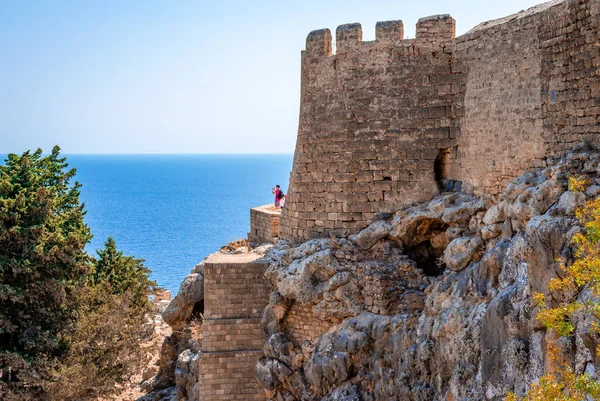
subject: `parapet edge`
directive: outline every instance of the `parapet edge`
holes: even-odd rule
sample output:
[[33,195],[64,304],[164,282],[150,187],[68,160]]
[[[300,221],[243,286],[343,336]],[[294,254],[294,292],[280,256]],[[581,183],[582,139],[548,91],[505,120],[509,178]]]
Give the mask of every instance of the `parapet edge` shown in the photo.
[[[448,13],[420,18],[416,25],[417,30],[416,39],[424,39],[428,42],[446,42],[455,38],[455,21]],[[374,42],[363,42],[362,37],[362,27],[360,23],[349,23],[340,25],[336,29],[336,54],[350,52],[358,49],[361,45]],[[330,29],[325,29],[314,30],[309,33],[306,40],[305,54],[312,57],[325,56],[332,56],[332,35]],[[376,42],[380,43],[399,44],[404,41],[404,25],[402,20],[390,20],[376,22]]]
[[423,23],[431,21],[436,21],[452,19],[452,17],[448,14],[436,14],[438,15],[434,15],[420,18],[417,23],[417,25]]
[[281,215],[282,211],[281,209],[275,209],[274,205],[272,204],[267,204],[265,205],[257,206],[250,209],[261,213],[272,215]]
[[376,41],[382,41],[391,42],[400,41],[404,39],[404,28],[402,20],[392,20],[388,21],[380,21],[376,23]]
[[306,40],[306,54],[313,56],[332,56],[332,38],[331,31],[327,28],[324,29],[314,30],[309,33]]
[[543,12],[553,7],[568,3],[570,0],[554,0],[539,4],[516,13],[496,19],[483,22],[477,25],[456,39],[461,39],[469,36],[479,31],[481,31],[500,25],[519,19]]

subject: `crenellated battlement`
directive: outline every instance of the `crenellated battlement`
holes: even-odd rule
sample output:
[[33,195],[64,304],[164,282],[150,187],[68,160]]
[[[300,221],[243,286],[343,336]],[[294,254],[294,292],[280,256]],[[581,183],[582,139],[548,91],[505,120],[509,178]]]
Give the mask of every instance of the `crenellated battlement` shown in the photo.
[[456,22],[451,16],[447,14],[437,15],[421,18],[416,25],[416,36],[417,40],[448,44],[455,38],[456,28]]
[[444,14],[422,18],[417,22],[415,39],[404,39],[404,23],[399,20],[377,22],[375,41],[362,41],[362,26],[358,23],[340,25],[336,30],[336,52],[332,52],[332,32],[328,29],[313,31],[308,35],[302,57],[301,109],[296,150],[286,205],[281,220],[280,238],[299,239],[353,233],[365,227],[378,213],[392,211],[404,205],[429,199],[442,191],[459,190],[493,196],[526,169],[543,166],[547,156],[566,150],[578,141],[600,142],[600,75],[596,73],[600,67],[600,0],[555,0],[512,16],[482,24],[461,37],[455,37],[456,23],[450,15]]
[[404,26],[402,20],[393,20],[389,21],[381,21],[377,22],[376,27],[376,41],[383,42],[393,43],[404,39]]
[[[455,21],[451,16],[444,14],[421,18],[416,25],[416,39],[404,39],[404,26],[402,20],[381,21],[376,23],[376,37],[375,44],[396,45],[400,46],[416,42],[420,45],[448,45],[455,37]],[[338,26],[336,30],[336,55],[360,50],[361,46],[371,46],[374,42],[363,42],[362,37],[362,27],[360,23],[349,23]],[[307,36],[305,54],[310,57],[325,56],[333,56],[332,49],[332,38],[331,31],[326,28],[313,31]]]
[[343,53],[357,50],[362,42],[362,26],[358,23],[351,23],[338,26],[336,30],[336,53]]
[[310,32],[306,40],[306,54],[313,56],[332,56],[332,37],[330,29],[321,29]]

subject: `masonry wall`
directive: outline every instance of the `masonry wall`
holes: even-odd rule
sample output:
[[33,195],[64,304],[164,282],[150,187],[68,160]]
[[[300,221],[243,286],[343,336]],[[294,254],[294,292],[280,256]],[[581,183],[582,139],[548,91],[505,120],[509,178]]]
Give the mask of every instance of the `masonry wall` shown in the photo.
[[254,378],[254,368],[258,359],[262,357],[262,350],[265,336],[262,329],[260,316],[264,307],[267,303],[272,289],[270,283],[262,277],[268,265],[247,260],[246,256],[229,255],[217,257],[213,255],[205,262],[204,272],[205,313],[203,323],[203,337],[202,352],[200,356],[200,399],[205,400],[266,400],[265,394]]
[[266,400],[265,392],[259,386],[254,375],[254,368],[257,362],[263,355],[261,351],[242,351],[201,353],[200,360],[200,399],[214,401],[230,401],[237,400],[241,401],[260,400]]
[[600,0],[576,0],[560,3],[540,15],[539,30],[540,49],[542,54],[541,85],[542,126],[546,132],[545,139],[548,145],[548,153],[553,154],[570,149],[577,143],[583,141],[598,145],[600,140]]
[[465,115],[456,122],[460,129],[458,152],[459,174],[457,178],[463,182],[463,189],[477,193],[495,195],[504,189],[509,182],[528,169],[543,166],[547,157],[572,148],[578,142],[585,141],[598,143],[600,137],[598,124],[600,93],[598,74],[599,57],[598,38],[598,1],[556,1],[540,5],[517,15],[482,24],[456,40],[453,49],[453,66],[466,77],[463,96]]
[[302,57],[302,84],[299,129],[287,203],[281,222],[281,238],[293,240],[354,233],[365,227],[378,212],[391,212],[408,203],[429,199],[441,190],[461,190],[494,197],[513,179],[529,169],[544,166],[547,157],[571,148],[582,141],[600,144],[600,94],[599,65],[600,0],[565,0],[546,3],[515,15],[480,25],[461,37],[454,39],[454,21],[448,15],[421,19],[417,25],[417,39],[403,41],[401,21],[378,23],[376,42],[362,42],[360,24],[341,25],[336,31],[337,53],[331,54],[331,34],[328,29],[309,33]]
[[250,211],[250,231],[248,234],[248,241],[256,243],[266,242],[270,242],[279,237],[279,225],[281,213],[281,210],[275,210],[271,204],[253,208]]
[[378,213],[415,201],[425,200],[438,193],[434,172],[434,163],[441,150],[456,147],[456,131],[452,117],[457,111],[454,106],[454,97],[458,87],[451,66],[451,47],[456,24],[450,16],[437,16],[418,21],[416,39],[404,40],[402,21],[379,22],[376,28],[376,41],[363,43],[360,24],[341,25],[336,32],[336,55],[331,52],[332,38],[329,30],[313,31],[307,38],[306,49],[302,55],[302,85],[299,130],[288,196],[282,219],[280,233],[283,238],[308,238],[340,233],[356,232]]
[[314,344],[319,337],[327,332],[332,325],[331,322],[317,318],[313,312],[313,304],[303,304],[295,302],[290,308],[283,321],[283,331],[289,334],[298,347],[307,342]]
[[538,13],[505,23],[495,23],[490,26],[479,27],[467,34],[458,38],[454,46],[454,67],[466,75],[463,97],[465,114],[460,121],[460,142],[459,146],[460,178],[465,185],[465,189],[478,193],[485,192],[495,194],[503,190],[508,182],[525,170],[542,165],[545,158],[545,150],[542,132],[540,95],[541,89],[541,69],[542,59],[537,32]]

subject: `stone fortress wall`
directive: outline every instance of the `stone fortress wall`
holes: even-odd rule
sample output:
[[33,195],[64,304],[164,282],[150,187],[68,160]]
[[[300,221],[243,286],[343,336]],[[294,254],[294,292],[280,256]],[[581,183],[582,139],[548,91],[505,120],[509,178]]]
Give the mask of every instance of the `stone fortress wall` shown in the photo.
[[261,323],[261,312],[267,303],[272,289],[270,284],[263,276],[269,264],[263,263],[251,254],[233,255],[213,254],[204,263],[204,309],[202,351],[200,358],[199,378],[200,382],[200,399],[213,401],[222,400],[232,401],[265,400],[265,394],[254,378],[254,367],[257,361],[263,354],[264,334]]
[[278,238],[279,234],[279,225],[281,210],[275,210],[272,204],[268,204],[250,209],[250,231],[248,234],[248,241],[252,243],[272,242]]
[[443,190],[462,190],[480,195],[496,195],[514,178],[529,168],[543,166],[547,157],[569,148],[579,141],[599,142],[600,136],[600,49],[599,45],[600,0],[562,0],[546,3],[515,15],[479,25],[463,36],[455,38],[455,21],[447,14],[418,20],[415,39],[403,39],[402,21],[379,22],[376,27],[376,41],[363,42],[360,24],[341,25],[336,31],[336,54],[332,54],[332,36],[328,29],[310,32],[302,56],[302,81],[300,120],[294,162],[286,204],[280,224],[280,238],[295,240],[358,232],[380,212],[389,212],[409,203],[426,200]]
[[600,130],[600,54],[598,45],[600,32],[600,2],[596,0],[551,1],[517,15],[482,24],[455,40],[453,51],[453,66],[466,76],[464,91],[460,99],[465,112],[458,123],[460,127],[459,152],[459,178],[475,193],[497,194],[513,179],[529,168],[544,166],[546,157],[572,148],[579,141],[598,142]]
[[280,233],[285,238],[308,238],[312,234],[342,230],[357,231],[378,212],[392,208],[398,199],[425,200],[437,192],[433,164],[441,149],[456,147],[456,132],[452,115],[454,111],[453,77],[451,59],[451,48],[455,27],[455,21],[447,15],[421,20],[417,26],[417,39],[403,40],[403,25],[401,21],[379,22],[376,29],[377,40],[363,43],[360,24],[349,24],[338,27],[336,34],[337,54],[331,55],[332,38],[329,30],[314,31],[309,36],[302,57],[302,82],[300,122],[292,175]]

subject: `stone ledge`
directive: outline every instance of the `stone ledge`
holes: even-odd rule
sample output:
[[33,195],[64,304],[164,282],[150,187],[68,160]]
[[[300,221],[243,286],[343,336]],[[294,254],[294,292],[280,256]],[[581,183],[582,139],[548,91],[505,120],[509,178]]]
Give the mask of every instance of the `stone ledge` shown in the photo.
[[255,354],[260,357],[262,357],[264,353],[262,349],[260,350],[241,350],[219,351],[205,351],[207,352],[202,351],[200,355],[208,355],[227,354],[245,354],[243,355],[251,354]]
[[276,209],[271,203],[267,205],[258,206],[250,209],[253,210],[263,213],[275,216],[280,216],[282,211],[281,209]]
[[239,265],[251,263],[257,261],[261,256],[252,253],[236,254],[214,253],[209,256],[205,261],[205,265],[219,265],[224,264]]
[[272,205],[266,205],[260,206],[250,209],[250,230],[248,234],[248,240],[253,243],[270,242],[275,242],[279,236],[279,224],[281,213],[281,209],[277,209]]

